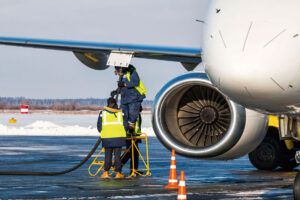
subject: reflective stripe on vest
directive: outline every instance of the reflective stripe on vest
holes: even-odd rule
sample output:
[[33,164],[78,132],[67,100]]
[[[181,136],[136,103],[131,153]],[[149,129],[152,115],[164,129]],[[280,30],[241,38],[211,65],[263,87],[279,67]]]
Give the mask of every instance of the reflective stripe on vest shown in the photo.
[[105,111],[103,111],[102,116],[103,116],[102,119],[102,124],[103,126],[108,125],[115,124],[119,124],[123,125],[123,120],[121,120],[122,114],[121,112],[116,113],[117,115],[117,121],[113,122],[115,121],[109,122],[107,120],[107,112]]
[[126,132],[123,123],[123,118],[122,113],[121,111],[114,113],[110,113],[106,111],[103,111],[102,114],[102,125],[101,138],[119,138],[126,137]]
[[[139,85],[134,88],[142,95],[146,95],[147,94],[147,90],[145,86],[141,80],[140,79]],[[130,82],[130,76],[131,76],[130,72],[127,72],[126,75],[128,81]]]

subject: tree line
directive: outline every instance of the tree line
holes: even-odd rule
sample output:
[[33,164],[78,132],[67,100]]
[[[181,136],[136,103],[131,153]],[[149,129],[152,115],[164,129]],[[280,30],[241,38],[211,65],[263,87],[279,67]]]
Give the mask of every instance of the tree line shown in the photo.
[[[85,99],[33,99],[22,97],[0,97],[0,109],[3,110],[13,110],[20,109],[20,105],[25,104],[29,105],[30,109],[37,110],[47,110],[68,111],[72,111],[87,110],[96,111],[103,108],[103,106],[106,106],[106,99],[87,98]],[[143,106],[145,110],[150,110],[152,106],[153,101],[149,100],[145,100],[143,103]]]

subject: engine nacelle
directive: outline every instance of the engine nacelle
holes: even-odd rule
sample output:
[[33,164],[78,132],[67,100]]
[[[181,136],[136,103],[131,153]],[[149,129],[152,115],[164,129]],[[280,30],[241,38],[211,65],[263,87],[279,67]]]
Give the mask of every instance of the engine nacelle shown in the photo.
[[175,149],[178,154],[189,157],[227,160],[237,158],[247,154],[256,148],[261,143],[265,136],[267,128],[267,116],[251,110],[246,109],[242,106],[232,101],[211,84],[206,74],[202,73],[190,73],[173,79],[162,88],[155,99],[153,111],[153,127],[156,134],[160,141],[169,149]]
[[108,68],[107,62],[110,54],[109,50],[108,52],[89,53],[78,52],[74,52],[74,54],[83,64],[92,69],[97,70],[104,70]]

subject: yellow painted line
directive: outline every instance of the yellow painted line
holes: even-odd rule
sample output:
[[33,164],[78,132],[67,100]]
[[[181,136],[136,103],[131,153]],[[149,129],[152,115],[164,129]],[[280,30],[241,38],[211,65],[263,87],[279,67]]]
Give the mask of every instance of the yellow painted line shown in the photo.
[[84,53],[84,56],[90,60],[95,63],[98,63],[100,61],[95,57],[94,56],[92,53]]

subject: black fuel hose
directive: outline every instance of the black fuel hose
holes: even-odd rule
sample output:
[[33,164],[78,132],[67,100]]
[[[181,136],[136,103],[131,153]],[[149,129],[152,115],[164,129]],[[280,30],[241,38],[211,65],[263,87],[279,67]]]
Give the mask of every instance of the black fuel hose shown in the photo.
[[22,171],[0,171],[0,175],[6,175],[23,176],[54,176],[66,174],[71,172],[74,171],[79,168],[88,161],[93,154],[94,154],[101,142],[101,138],[100,136],[98,140],[87,156],[79,163],[71,168],[67,169],[63,171],[57,172],[40,172]]
[[[115,99],[117,103],[118,103],[120,92],[121,94],[121,89],[123,88],[119,87],[118,87],[116,91],[117,91],[117,94]],[[118,83],[122,81],[123,77],[123,76],[122,72],[119,76],[119,82]]]

